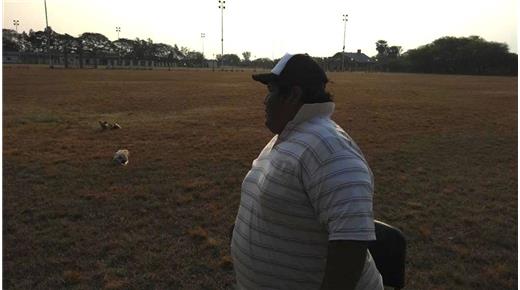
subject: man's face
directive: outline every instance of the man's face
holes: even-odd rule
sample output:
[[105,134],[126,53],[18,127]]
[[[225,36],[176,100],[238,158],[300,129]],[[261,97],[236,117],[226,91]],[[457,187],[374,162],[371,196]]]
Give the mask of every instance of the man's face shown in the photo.
[[289,91],[285,92],[282,92],[279,85],[275,83],[269,83],[267,87],[268,87],[268,93],[264,100],[265,110],[265,115],[266,119],[265,124],[268,129],[275,134],[281,133],[288,122],[293,119],[301,104],[295,102],[291,102],[291,96]]
[[273,83],[269,83],[267,87],[268,89],[268,93],[264,100],[265,110],[265,124],[268,129],[275,134],[280,133],[283,128],[279,128],[280,126],[279,121],[281,117],[281,111],[283,101],[283,97],[280,93],[280,88],[277,84]]

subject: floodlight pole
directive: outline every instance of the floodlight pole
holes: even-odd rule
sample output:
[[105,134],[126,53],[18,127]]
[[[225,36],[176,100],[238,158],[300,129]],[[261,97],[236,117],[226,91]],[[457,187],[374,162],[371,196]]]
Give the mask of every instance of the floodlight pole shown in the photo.
[[[19,20],[13,20],[13,25],[15,26],[15,30],[17,34],[17,29],[19,24]],[[20,60],[20,53],[21,55],[20,49],[18,49],[18,57]]]
[[342,19],[344,23],[344,38],[343,42],[342,57],[341,71],[344,71],[344,63],[345,49],[346,31],[346,24],[348,20],[348,14],[343,14],[343,18]]
[[[122,65],[121,62],[121,58],[120,47],[118,47],[118,65]],[[117,40],[121,39],[120,38],[119,34],[121,31],[121,27],[117,26],[116,28],[117,36]],[[120,46],[120,43],[119,44]]]
[[15,26],[16,34],[17,32],[17,28],[19,25],[19,20],[13,20],[13,25]]
[[48,50],[49,64],[49,68],[53,68],[52,58],[51,53],[50,45],[51,39],[51,32],[48,25],[47,9],[46,0],[44,0],[45,11],[46,25],[47,32],[48,36],[48,44],[47,46]]
[[223,31],[223,12],[225,8],[225,0],[219,0],[219,6],[218,6],[221,11],[221,66],[222,68],[224,63],[223,44],[224,40],[223,39],[224,32]]
[[201,33],[202,47],[202,54],[204,58],[204,43],[205,33]]

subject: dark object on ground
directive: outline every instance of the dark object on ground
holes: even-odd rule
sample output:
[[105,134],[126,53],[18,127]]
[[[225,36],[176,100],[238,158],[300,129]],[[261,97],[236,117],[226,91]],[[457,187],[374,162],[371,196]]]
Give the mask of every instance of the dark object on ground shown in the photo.
[[98,121],[102,130],[105,130],[109,128],[109,123],[105,121]]
[[121,149],[116,152],[113,158],[113,160],[116,164],[124,166],[128,164],[129,151],[125,149]]
[[375,225],[376,236],[377,240],[369,242],[368,248],[383,279],[383,285],[391,287],[395,289],[400,289],[404,287],[405,283],[405,267],[406,245],[406,239],[400,230],[390,225],[376,220]]
[[102,130],[111,129],[121,129],[121,127],[118,123],[114,122],[115,123],[110,123],[106,121],[98,121]]
[[[400,230],[388,224],[375,220],[375,229],[377,241],[369,241],[368,248],[375,262],[377,268],[382,276],[384,286],[392,287],[395,289],[402,289],[405,284],[405,268],[406,246],[406,239]],[[231,241],[234,228],[234,224],[230,226],[229,236]]]

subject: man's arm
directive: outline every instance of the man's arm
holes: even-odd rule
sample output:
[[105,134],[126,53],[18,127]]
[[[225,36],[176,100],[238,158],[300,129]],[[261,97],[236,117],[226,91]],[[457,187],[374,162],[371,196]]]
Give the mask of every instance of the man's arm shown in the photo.
[[328,242],[328,248],[327,261],[325,273],[321,288],[323,290],[343,289],[348,290],[355,288],[361,276],[365,263],[368,242],[364,241],[336,240]]

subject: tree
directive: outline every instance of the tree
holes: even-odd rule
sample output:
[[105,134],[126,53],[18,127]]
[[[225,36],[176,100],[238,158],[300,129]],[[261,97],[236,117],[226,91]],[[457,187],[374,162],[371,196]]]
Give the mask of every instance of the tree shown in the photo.
[[387,55],[388,44],[387,41],[383,40],[378,40],[376,43],[376,49],[378,52],[378,57],[383,57]]
[[46,34],[42,31],[36,31],[30,30],[28,40],[30,44],[31,48],[31,52],[38,53],[43,53],[46,49],[46,47],[48,39]]
[[181,47],[180,52],[182,58],[187,57],[185,56],[189,53],[189,49],[186,47]]
[[509,53],[507,44],[486,41],[482,38],[477,36],[471,36],[469,37],[443,37],[436,40],[429,44],[407,51],[403,56],[409,71],[415,72],[436,73],[480,74],[517,74],[516,63],[517,65],[517,55]]
[[242,55],[244,59],[244,63],[247,64],[250,62],[251,53],[252,52],[246,51],[242,53]]
[[121,38],[113,42],[116,52],[123,57],[132,57],[134,53],[135,41],[133,40],[128,39],[124,38]]
[[81,43],[82,51],[86,52],[96,59],[95,66],[97,68],[99,58],[105,58],[106,56],[114,54],[116,50],[116,48],[112,42],[105,36],[98,33],[93,33],[87,32],[82,34],[79,38]]
[[389,47],[387,41],[383,40],[379,40],[375,43],[378,53],[376,57],[377,61],[377,66],[380,70],[385,71],[389,71],[390,66],[395,66],[395,60],[400,54],[401,47],[395,46]]
[[147,45],[146,41],[137,38],[131,43],[133,44],[132,51],[132,57],[136,60],[141,60],[145,58],[146,51],[146,47]]
[[161,44],[160,44],[157,49],[157,54],[161,55],[165,55],[162,53],[167,53],[166,59],[168,63],[168,66],[171,67],[174,63],[177,64],[182,60],[184,59],[184,57],[181,53],[176,44],[173,47],[169,45]]
[[386,51],[386,55],[390,58],[398,58],[401,54],[402,50],[401,46],[389,46],[391,47],[387,47]]
[[273,61],[268,58],[259,58],[252,61],[252,62],[255,68],[263,68],[268,69],[273,67],[274,63]]
[[179,58],[179,60],[182,56],[182,54],[177,45],[176,43],[173,48],[175,55],[176,53]]
[[216,57],[217,62],[226,66],[238,66],[240,63],[240,58],[235,54],[224,54],[223,58],[222,55],[218,54]]
[[226,65],[233,66],[238,66],[240,63],[240,58],[235,54],[225,54],[223,58],[224,58],[224,62]]
[[169,66],[174,63],[177,63],[181,58],[177,48],[167,44],[160,43],[158,44],[153,44],[153,58],[160,61],[165,61],[167,62]]
[[64,59],[64,68],[68,68],[69,65],[68,60],[69,62],[68,56],[69,54],[74,52],[74,49],[77,39],[72,36],[68,34],[62,34],[64,35],[59,34],[57,37],[57,41],[58,51],[62,53],[63,53]]
[[97,51],[102,50],[109,51],[112,49],[113,45],[109,39],[105,36],[101,34],[97,33],[86,32],[82,34],[81,34],[79,38],[83,41],[83,43],[85,51]]
[[154,60],[155,58],[156,51],[156,47],[154,44],[152,39],[148,38],[146,42],[144,43],[145,53],[145,59],[150,60]]
[[189,67],[204,67],[206,66],[205,59],[202,53],[201,52],[193,51],[188,51],[185,57],[185,61]]
[[3,45],[3,50],[6,51],[20,51],[20,44],[19,37],[15,30],[7,29],[3,29],[3,35],[2,39]]

